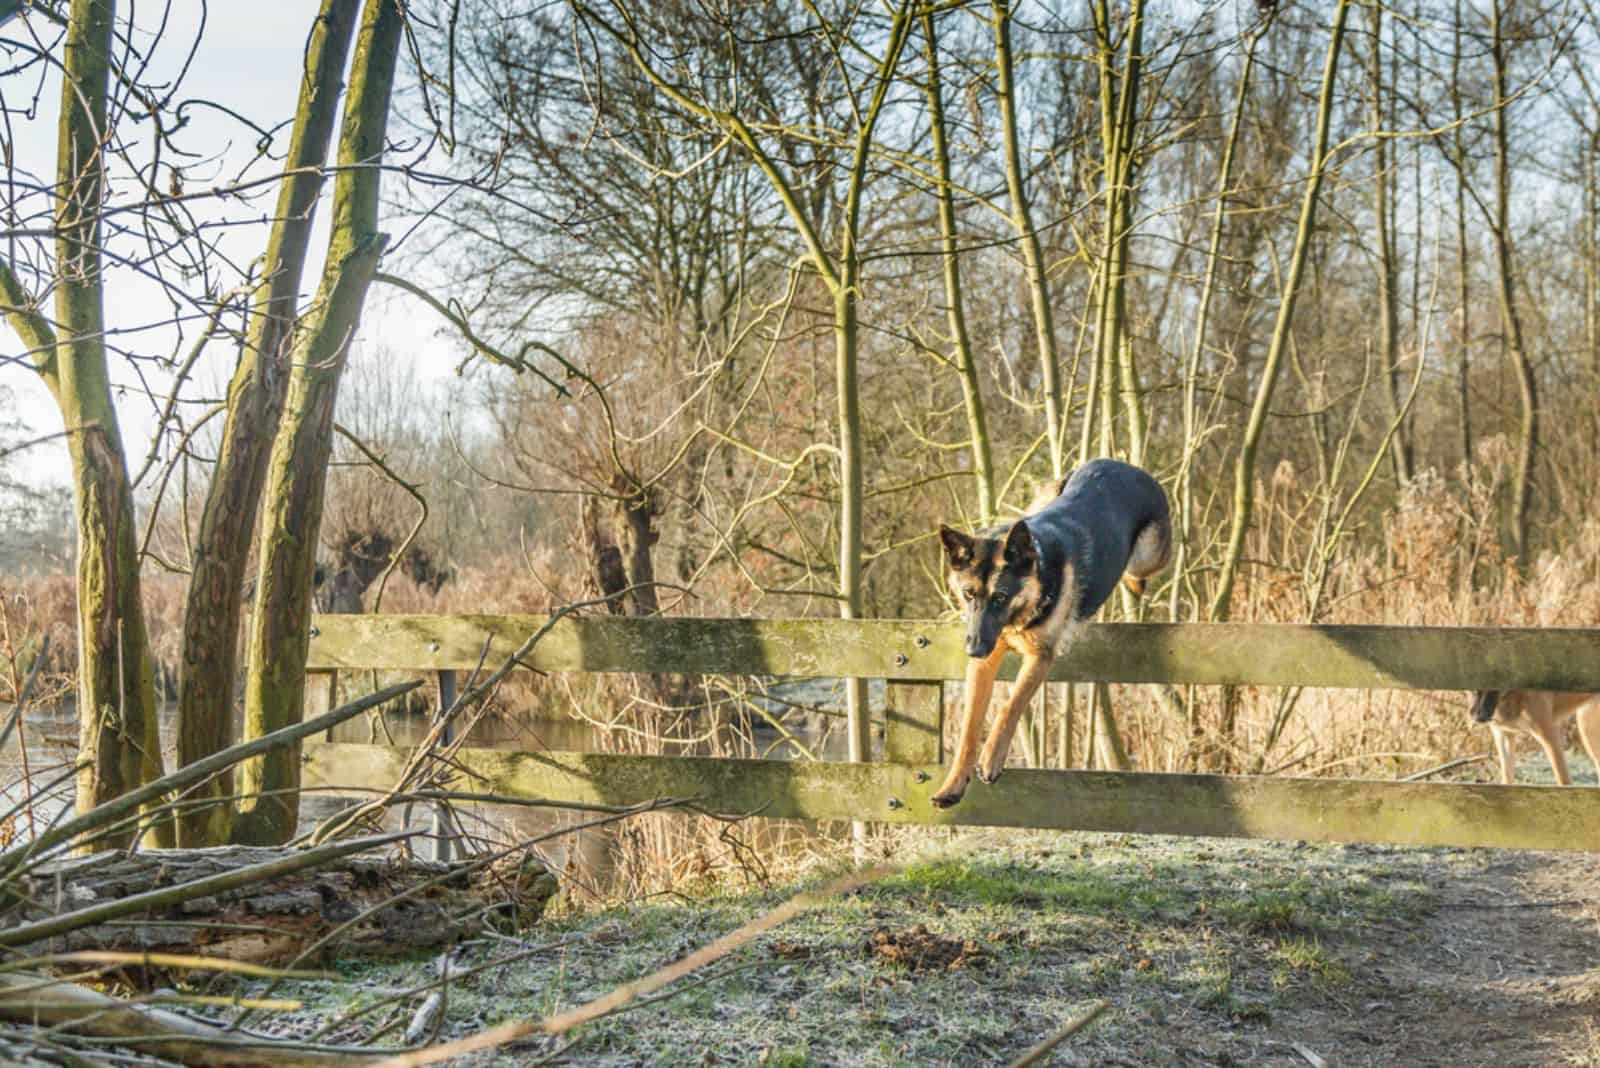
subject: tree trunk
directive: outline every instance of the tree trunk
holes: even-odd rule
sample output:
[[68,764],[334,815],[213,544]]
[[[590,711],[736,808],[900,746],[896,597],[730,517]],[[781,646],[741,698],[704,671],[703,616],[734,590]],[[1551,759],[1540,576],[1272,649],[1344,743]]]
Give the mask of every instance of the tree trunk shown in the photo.
[[[187,595],[177,716],[178,759],[185,765],[229,745],[244,574],[274,434],[280,418],[290,375],[289,353],[314,210],[323,185],[323,174],[345,66],[360,0],[325,0],[313,25],[291,139],[265,259],[264,286],[253,307],[251,331],[228,389],[228,410],[212,480],[194,544],[194,564]],[[178,838],[182,845],[211,845],[227,841],[231,810],[222,804],[191,809],[178,819]],[[231,774],[196,787],[194,799],[226,797],[232,790]]]
[[[883,60],[877,69],[877,82],[871,104],[857,129],[845,206],[833,299],[840,456],[840,617],[847,619],[860,618],[864,612],[862,515],[864,508],[864,486],[858,364],[858,307],[860,280],[860,210],[866,183],[873,135],[911,26],[910,2],[897,9]],[[853,677],[846,680],[849,757],[850,761],[870,760],[871,739],[866,679]]]
[[1466,213],[1467,159],[1462,125],[1464,114],[1461,85],[1462,39],[1462,0],[1455,0],[1454,43],[1451,61],[1451,97],[1455,126],[1452,132],[1452,146],[1456,175],[1455,198],[1458,253],[1457,278],[1459,313],[1457,388],[1460,452],[1464,478],[1472,480],[1473,447],[1470,414],[1470,352],[1472,337],[1470,306],[1470,273]]
[[[70,11],[63,61],[57,177],[63,195],[57,209],[55,346],[49,360],[35,360],[52,389],[67,429],[76,499],[80,752],[92,759],[78,774],[77,807],[84,812],[160,775],[162,762],[153,669],[141,603],[134,506],[106,362],[100,218],[105,181],[103,147],[115,10],[113,0],[74,0]],[[161,819],[151,829],[157,844],[171,844],[171,821]],[[102,849],[129,843],[131,833],[96,845]]]
[[1212,299],[1217,287],[1216,279],[1237,147],[1258,45],[1266,27],[1265,23],[1247,33],[1239,81],[1219,169],[1217,203],[1212,222],[1194,329],[1194,339],[1183,378],[1183,457],[1177,485],[1176,547],[1169,613],[1173,621],[1179,621],[1179,598],[1190,563],[1189,553],[1194,511],[1192,465],[1198,445],[1198,379],[1207,336]]
[[1490,226],[1497,253],[1497,292],[1505,343],[1517,377],[1521,414],[1518,432],[1518,459],[1513,478],[1512,537],[1522,568],[1530,563],[1531,551],[1528,542],[1528,513],[1531,500],[1533,458],[1538,443],[1539,411],[1536,381],[1525,343],[1515,290],[1515,264],[1510,232],[1512,224],[1510,205],[1511,180],[1507,122],[1507,72],[1506,43],[1503,33],[1501,0],[1491,3],[1491,52],[1494,73],[1495,217]]
[[925,9],[922,16],[928,59],[928,81],[925,90],[929,103],[929,117],[938,185],[935,190],[941,231],[941,260],[947,307],[947,320],[963,394],[978,502],[979,522],[987,525],[996,514],[991,446],[980,385],[965,316],[956,219],[952,193],[935,20],[932,12]]
[[1104,456],[1115,453],[1115,423],[1118,394],[1127,419],[1129,461],[1141,463],[1144,440],[1143,412],[1127,321],[1127,291],[1135,167],[1133,143],[1138,120],[1138,103],[1142,66],[1143,0],[1133,0],[1127,18],[1127,54],[1120,81],[1113,68],[1115,54],[1110,31],[1110,12],[1103,1],[1095,6],[1099,47],[1103,167],[1102,185],[1105,204],[1098,345],[1101,370],[1101,451]]
[[633,612],[636,616],[653,616],[659,614],[659,599],[655,581],[653,550],[660,536],[655,527],[655,504],[648,490],[636,489],[620,505],[618,541],[624,546]]
[[[1396,251],[1392,223],[1390,156],[1386,139],[1378,136],[1374,145],[1374,182],[1373,191],[1374,237],[1378,262],[1379,313],[1381,332],[1381,361],[1390,421],[1399,419],[1401,400],[1401,371],[1399,367],[1399,335]],[[1372,52],[1369,70],[1371,93],[1371,126],[1375,133],[1385,129],[1386,119],[1382,58],[1382,3],[1369,7],[1372,38]],[[1400,420],[1397,431],[1390,439],[1390,456],[1397,483],[1403,485],[1411,480],[1413,462],[1409,430],[1404,420]]]
[[[256,737],[298,720],[302,711],[315,553],[321,518],[337,390],[367,290],[387,239],[376,231],[380,168],[398,51],[404,21],[396,0],[367,0],[355,53],[341,139],[331,235],[317,303],[294,350],[293,368],[282,421],[272,449],[261,528],[261,548],[245,701],[245,736]],[[298,816],[299,746],[292,746],[240,766],[241,797],[232,836],[240,844],[276,844],[293,834]]]
[[[859,618],[863,614],[861,514],[864,502],[861,456],[861,424],[857,362],[857,308],[855,271],[847,267],[843,284],[834,297],[836,365],[841,471],[840,551],[840,616],[845,619]],[[851,677],[846,682],[850,761],[869,761],[871,748],[866,679]]]
[[614,615],[626,614],[625,593],[628,582],[620,551],[613,536],[610,525],[603,520],[609,501],[603,497],[587,495],[582,498],[581,511],[581,534],[599,596],[604,598],[607,611]]
[[1009,0],[995,0],[993,7],[998,90],[1005,154],[1005,169],[1012,225],[1018,236],[1030,295],[1043,388],[1047,439],[1053,477],[1060,478],[1065,472],[1063,441],[1065,427],[1057,361],[1055,332],[1049,287],[1038,236],[1032,222],[1026,194],[1017,125],[1016,90],[1010,36],[1011,17]]
[[1334,14],[1319,97],[1315,138],[1309,161],[1309,170],[1294,246],[1265,363],[1236,458],[1232,516],[1227,547],[1210,608],[1211,621],[1223,621],[1228,617],[1237,569],[1242,556],[1245,534],[1251,521],[1255,456],[1270,408],[1272,394],[1288,340],[1297,298],[1315,226],[1317,207],[1327,157],[1336,74],[1351,0],[1340,0]]

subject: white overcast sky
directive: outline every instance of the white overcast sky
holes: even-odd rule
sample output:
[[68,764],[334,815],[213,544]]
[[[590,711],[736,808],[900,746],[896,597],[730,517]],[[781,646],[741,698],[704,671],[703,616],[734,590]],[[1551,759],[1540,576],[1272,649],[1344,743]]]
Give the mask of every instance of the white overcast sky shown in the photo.
[[[205,32],[179,97],[213,99],[269,129],[293,116],[307,35],[319,5],[315,0],[272,0],[263,4],[238,0],[171,0],[165,39],[174,44],[156,50],[155,73],[174,68],[193,39],[203,11]],[[377,346],[414,365],[423,384],[450,376],[464,351],[434,313],[388,287],[372,287],[357,344]],[[38,81],[33,74],[5,76],[0,82],[18,171],[44,178],[54,171],[59,81],[47,82],[34,117],[24,114]],[[254,155],[251,134],[234,121],[206,109],[196,109],[182,142],[188,150],[217,157],[217,163],[195,169],[192,181],[234,176]],[[109,280],[106,308],[108,328],[135,326],[163,316],[166,302],[154,288],[122,273]],[[39,435],[62,429],[53,401],[30,369],[0,364],[0,379],[16,397],[20,414]],[[132,387],[117,402],[129,464],[136,469],[149,446],[156,422],[150,399]],[[61,481],[67,473],[65,445],[58,441],[13,458],[13,471],[40,481]],[[215,396],[231,372],[234,356],[231,344],[213,344],[196,378],[205,393]],[[173,351],[175,337],[169,328],[117,339],[138,351],[166,355]],[[265,242],[265,227],[239,229],[227,249],[242,262],[260,254]],[[140,24],[137,39],[146,43],[149,29],[163,13],[160,0],[118,4],[122,19],[132,7]],[[303,286],[315,289],[325,232],[318,232]],[[0,351],[21,352],[21,342],[0,319]],[[0,29],[0,42],[30,39],[19,19]],[[133,386],[124,361],[113,359],[113,382]],[[55,40],[53,28],[35,15],[35,33],[47,40]],[[0,70],[20,62],[19,54],[0,51]],[[279,159],[288,142],[285,128],[273,144]],[[264,213],[271,211],[275,188],[257,202]],[[327,223],[329,184],[318,214],[319,223]],[[159,394],[171,383],[153,377],[151,383]],[[432,287],[438,282],[410,271],[411,276]],[[403,231],[406,220],[394,220],[391,231]],[[386,177],[386,195],[392,192],[393,177]]]

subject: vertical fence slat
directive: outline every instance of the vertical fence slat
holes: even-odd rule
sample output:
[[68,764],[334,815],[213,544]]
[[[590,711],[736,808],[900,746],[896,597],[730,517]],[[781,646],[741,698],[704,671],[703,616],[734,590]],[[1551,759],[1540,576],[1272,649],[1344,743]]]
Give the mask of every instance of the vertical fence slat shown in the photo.
[[943,684],[939,682],[890,683],[887,689],[885,757],[888,762],[907,765],[941,764],[943,760],[942,745],[943,721]]
[[[337,705],[336,695],[338,675],[337,671],[311,671],[306,673],[306,682],[303,699],[303,719],[309,720],[333,710]],[[334,742],[334,728],[329,728],[324,734],[324,741]]]

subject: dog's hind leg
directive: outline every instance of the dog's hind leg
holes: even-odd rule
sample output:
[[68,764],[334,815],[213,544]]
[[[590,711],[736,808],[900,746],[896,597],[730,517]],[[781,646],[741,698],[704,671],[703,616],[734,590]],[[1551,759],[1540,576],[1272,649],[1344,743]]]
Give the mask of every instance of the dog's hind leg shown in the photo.
[[977,757],[985,714],[992,696],[994,680],[1007,648],[1003,642],[997,644],[988,657],[968,659],[965,690],[965,707],[959,741],[945,780],[938,792],[929,799],[936,808],[946,808],[954,805],[962,799]]
[[1600,773],[1600,695],[1581,704],[1576,711],[1575,718],[1580,739],[1599,775]]
[[1048,654],[1028,653],[1024,657],[1021,671],[997,720],[992,727],[977,766],[977,774],[986,783],[994,783],[1003,771],[1011,741],[1023,711],[1049,674],[1054,657]]
[[1514,740],[1512,732],[1496,724],[1491,724],[1491,735],[1501,772],[1501,782],[1510,785],[1514,780]]
[[1170,519],[1164,518],[1146,524],[1136,538],[1126,566],[1122,582],[1135,595],[1143,596],[1146,586],[1146,578],[1158,572],[1167,565],[1171,552],[1171,530]]
[[1534,736],[1543,749],[1550,764],[1557,783],[1564,786],[1572,785],[1560,739],[1549,720],[1535,720]]

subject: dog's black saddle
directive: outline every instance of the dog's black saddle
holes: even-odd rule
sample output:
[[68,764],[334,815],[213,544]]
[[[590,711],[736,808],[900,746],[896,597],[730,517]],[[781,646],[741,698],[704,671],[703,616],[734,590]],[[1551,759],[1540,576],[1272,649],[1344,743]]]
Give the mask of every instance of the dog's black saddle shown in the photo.
[[1061,599],[1066,563],[1070,562],[1078,582],[1077,618],[1089,619],[1108,598],[1124,572],[1138,535],[1152,522],[1169,523],[1170,508],[1163,490],[1152,476],[1131,464],[1111,459],[1093,459],[1074,470],[1055,499],[1024,519],[1039,555],[1039,569],[1044,606],[1053,606]]

